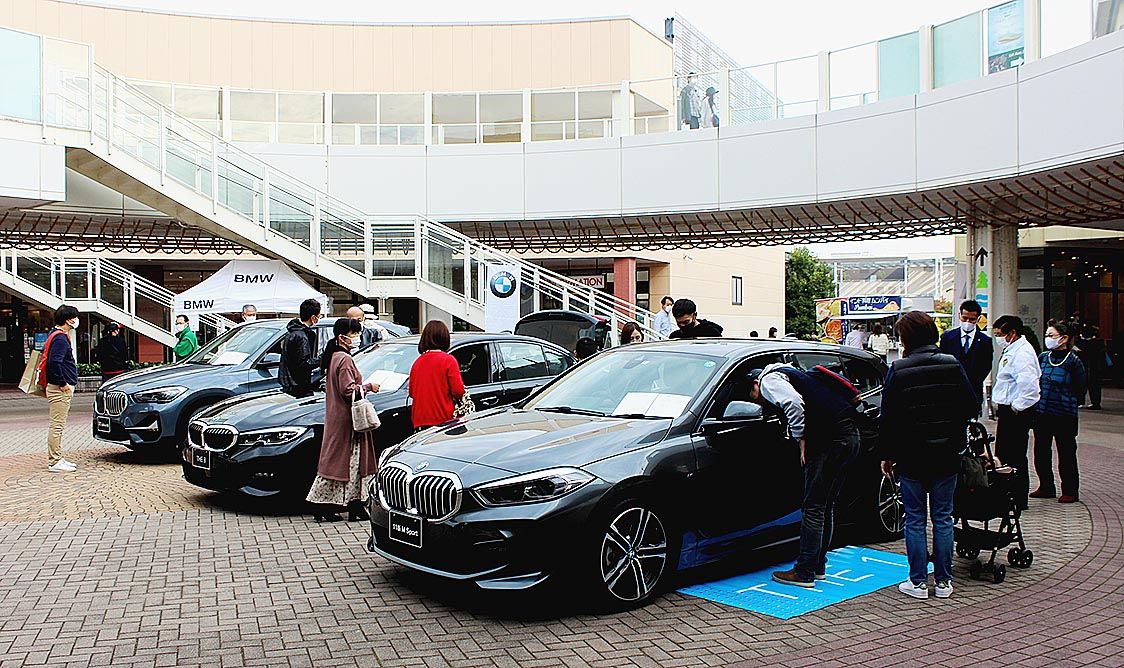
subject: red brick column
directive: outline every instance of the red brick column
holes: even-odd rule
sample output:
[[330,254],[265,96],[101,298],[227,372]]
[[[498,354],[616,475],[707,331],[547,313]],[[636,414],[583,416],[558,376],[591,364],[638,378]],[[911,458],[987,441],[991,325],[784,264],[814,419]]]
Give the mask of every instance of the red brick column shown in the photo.
[[636,258],[614,258],[613,264],[614,286],[614,296],[631,304],[635,304],[636,298]]

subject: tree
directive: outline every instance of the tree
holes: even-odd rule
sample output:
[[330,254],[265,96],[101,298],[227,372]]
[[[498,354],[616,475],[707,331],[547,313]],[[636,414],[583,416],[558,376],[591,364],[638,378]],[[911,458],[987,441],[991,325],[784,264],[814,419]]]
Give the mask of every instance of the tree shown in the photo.
[[786,332],[805,338],[816,338],[815,300],[835,296],[835,286],[833,272],[829,266],[821,262],[805,247],[798,247],[789,254],[786,260],[786,321]]

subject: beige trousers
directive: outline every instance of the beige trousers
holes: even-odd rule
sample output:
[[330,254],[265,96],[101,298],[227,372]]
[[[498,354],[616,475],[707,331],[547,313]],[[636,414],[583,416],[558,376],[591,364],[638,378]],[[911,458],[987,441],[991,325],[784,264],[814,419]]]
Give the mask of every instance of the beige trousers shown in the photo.
[[73,396],[73,387],[67,390],[58,385],[48,384],[46,388],[46,394],[49,404],[48,412],[49,426],[47,443],[48,455],[48,465],[53,466],[61,459],[62,445],[61,447],[62,438]]

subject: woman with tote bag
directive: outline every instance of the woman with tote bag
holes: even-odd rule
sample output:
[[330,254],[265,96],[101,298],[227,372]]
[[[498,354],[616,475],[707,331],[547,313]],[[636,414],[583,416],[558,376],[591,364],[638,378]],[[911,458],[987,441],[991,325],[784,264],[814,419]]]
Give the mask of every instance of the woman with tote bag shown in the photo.
[[326,405],[324,430],[317,472],[306,500],[320,507],[314,515],[317,522],[341,520],[335,508],[346,507],[349,513],[348,521],[359,521],[370,518],[364,507],[369,483],[377,471],[377,458],[371,431],[357,432],[352,423],[352,405],[363,401],[363,391],[379,392],[379,385],[372,383],[365,383],[350,354],[360,346],[362,325],[359,321],[348,318],[339,318],[333,326],[334,339],[327,344],[321,359],[321,369],[325,377]]

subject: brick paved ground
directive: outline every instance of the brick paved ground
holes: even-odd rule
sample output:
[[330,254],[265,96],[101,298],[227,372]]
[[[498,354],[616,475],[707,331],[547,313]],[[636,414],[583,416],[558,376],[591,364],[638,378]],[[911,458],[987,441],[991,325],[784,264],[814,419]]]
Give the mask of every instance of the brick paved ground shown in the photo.
[[[231,502],[185,484],[174,466],[97,443],[89,437],[89,403],[78,397],[63,447],[81,468],[76,475],[49,475],[43,467],[41,401],[0,394],[0,665],[191,665],[570,666],[817,665],[964,664],[1002,661],[1014,665],[1124,665],[1124,556],[1120,555],[1124,446],[1120,435],[1124,394],[1112,393],[1106,413],[1085,415],[1081,437],[1084,505],[1035,501],[1024,525],[1037,558],[1029,571],[1010,569],[1002,586],[968,580],[965,560],[956,560],[956,595],[947,601],[907,599],[890,588],[785,622],[674,593],[641,610],[597,617],[575,614],[554,600],[532,596],[496,596],[441,586],[366,554],[363,524],[316,524],[288,509]],[[902,551],[901,542],[881,547]]]

